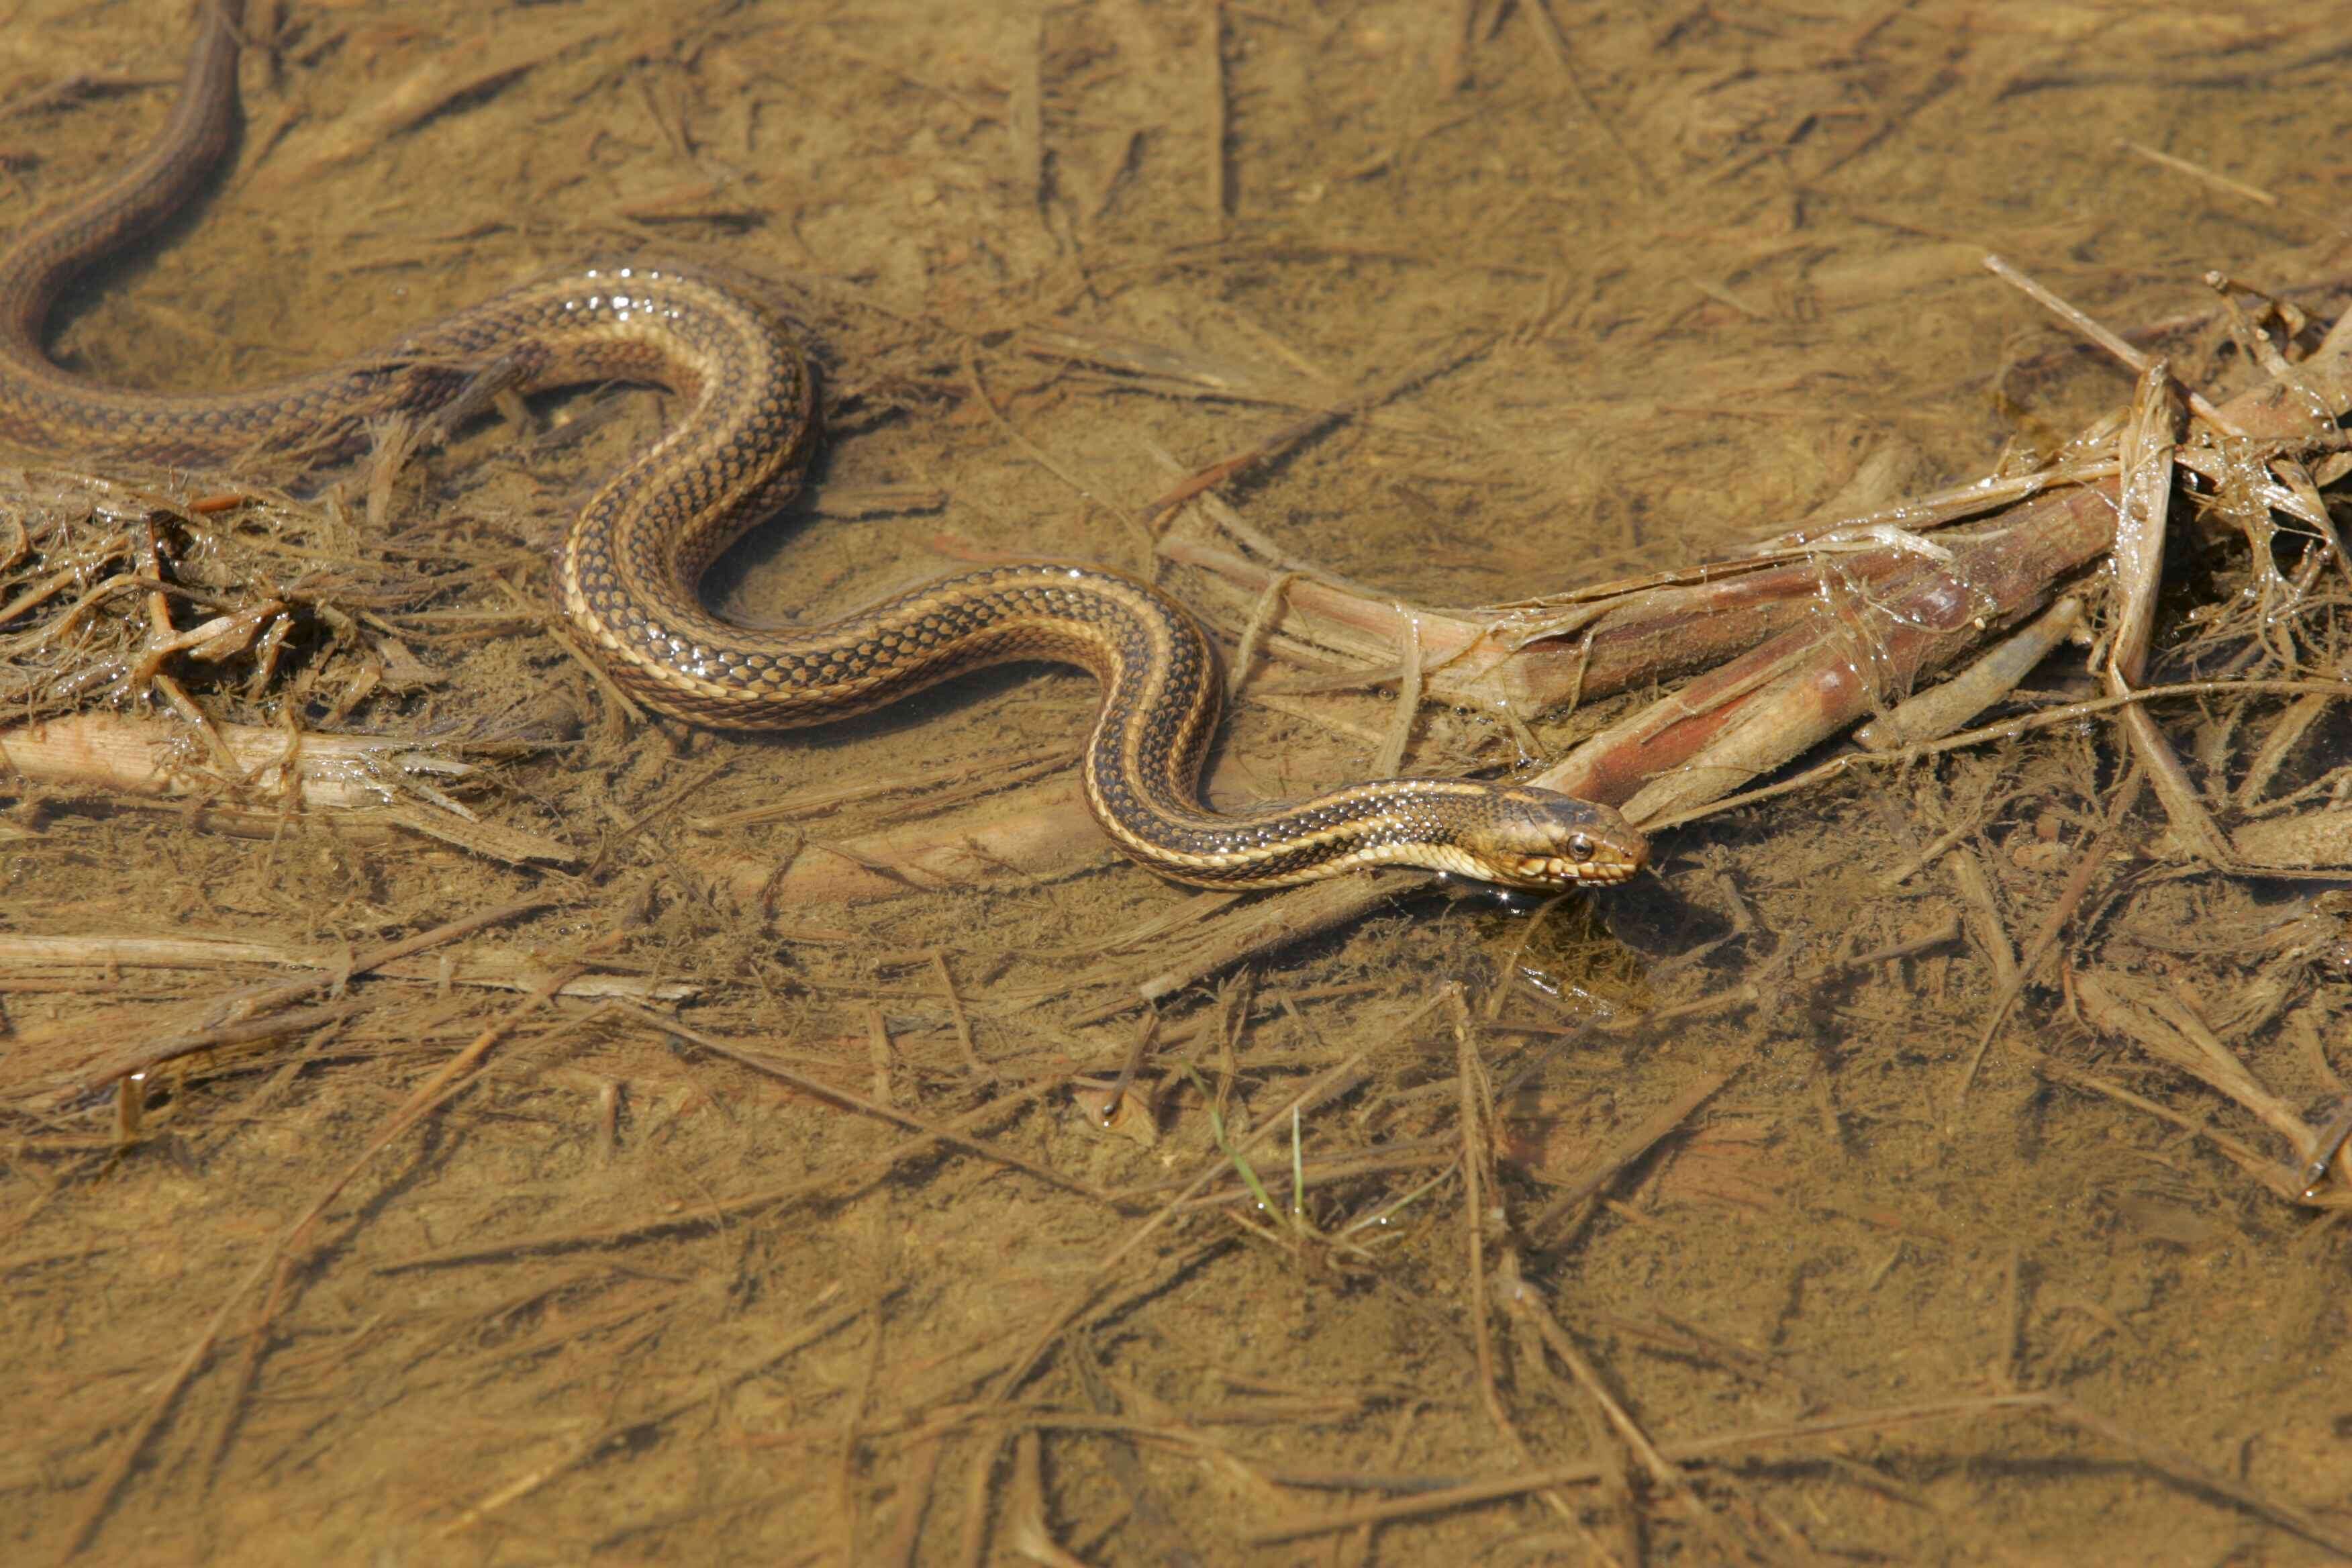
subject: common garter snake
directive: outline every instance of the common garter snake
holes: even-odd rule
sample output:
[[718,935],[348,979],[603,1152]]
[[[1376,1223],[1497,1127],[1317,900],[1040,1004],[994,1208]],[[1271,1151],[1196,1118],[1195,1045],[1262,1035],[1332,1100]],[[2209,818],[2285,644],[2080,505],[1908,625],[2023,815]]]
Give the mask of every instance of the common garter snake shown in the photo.
[[1152,586],[1101,567],[1045,562],[986,567],[928,584],[819,627],[757,632],[716,618],[700,605],[696,584],[718,552],[798,491],[819,423],[812,374],[793,329],[759,290],[706,268],[659,266],[585,267],[513,289],[412,333],[382,352],[275,385],[226,394],[166,395],[97,386],[58,369],[43,349],[49,314],[65,283],[105,256],[153,230],[193,193],[229,145],[235,122],[242,0],[208,0],[173,117],[155,142],[109,182],[24,228],[0,255],[0,436],[45,452],[218,467],[255,454],[348,455],[364,444],[369,422],[397,413],[426,419],[467,406],[487,384],[525,391],[590,382],[653,383],[680,395],[686,416],[598,490],[566,532],[558,571],[562,608],[628,692],[653,709],[696,723],[742,730],[790,729],[872,710],[951,676],[1010,659],[1066,661],[1092,670],[1104,692],[1082,771],[1089,807],[1117,846],[1151,869],[1182,882],[1225,888],[1278,887],[1377,864],[1409,864],[1528,889],[1622,881],[1645,863],[1646,842],[1612,808],[1504,782],[1395,778],[1225,814],[1203,807],[1196,784],[1221,704],[1213,646],[1189,614]]

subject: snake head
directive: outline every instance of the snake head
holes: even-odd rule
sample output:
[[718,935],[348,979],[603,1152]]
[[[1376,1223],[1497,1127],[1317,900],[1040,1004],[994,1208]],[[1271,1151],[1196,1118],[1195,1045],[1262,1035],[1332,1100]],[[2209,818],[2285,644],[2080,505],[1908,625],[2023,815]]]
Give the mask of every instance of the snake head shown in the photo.
[[1557,890],[1572,886],[1618,884],[1633,877],[1647,864],[1648,840],[1612,807],[1528,786],[1505,784],[1491,791],[1491,805],[1475,826],[1460,832],[1453,847],[1468,859],[1466,873],[1502,886],[1536,890]]

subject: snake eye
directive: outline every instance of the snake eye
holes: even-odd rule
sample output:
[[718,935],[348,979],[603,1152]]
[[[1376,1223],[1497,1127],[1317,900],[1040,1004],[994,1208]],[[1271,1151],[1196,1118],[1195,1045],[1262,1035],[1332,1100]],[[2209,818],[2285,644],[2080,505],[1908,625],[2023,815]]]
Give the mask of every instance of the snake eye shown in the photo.
[[1585,864],[1592,860],[1596,852],[1595,842],[1589,837],[1580,832],[1571,836],[1567,842],[1567,847],[1570,858],[1578,864]]

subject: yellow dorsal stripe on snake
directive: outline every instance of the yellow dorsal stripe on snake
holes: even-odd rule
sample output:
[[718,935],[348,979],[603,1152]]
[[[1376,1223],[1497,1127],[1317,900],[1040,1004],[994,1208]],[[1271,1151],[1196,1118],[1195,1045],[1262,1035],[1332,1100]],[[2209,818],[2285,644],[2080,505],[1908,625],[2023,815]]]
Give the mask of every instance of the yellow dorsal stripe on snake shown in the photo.
[[1076,663],[1098,676],[1104,694],[1083,770],[1089,806],[1119,848],[1162,875],[1200,885],[1245,889],[1305,881],[1360,866],[1405,863],[1533,889],[1623,880],[1644,863],[1645,842],[1611,808],[1514,784],[1439,779],[1376,781],[1303,801],[1217,813],[1197,799],[1199,765],[1218,718],[1219,689],[1213,648],[1189,614],[1152,586],[1099,567],[1040,562],[993,567],[945,578],[811,630],[754,631],[713,617],[698,602],[698,576],[720,550],[797,491],[818,426],[813,379],[795,331],[758,289],[706,268],[629,266],[581,268],[509,291],[417,331],[381,353],[278,384],[230,394],[180,395],[99,387],[57,369],[42,343],[57,294],[76,273],[150,232],[189,197],[228,145],[235,120],[241,0],[210,0],[172,120],[152,146],[110,182],[22,230],[0,257],[0,436],[43,452],[216,467],[256,453],[346,454],[363,443],[368,421],[396,412],[428,417],[461,403],[488,377],[525,391],[600,380],[662,384],[681,396],[685,416],[598,490],[566,534],[558,572],[563,609],[631,694],[656,710],[694,722],[741,730],[799,727],[878,707],[937,681],[989,664],[1025,658]]

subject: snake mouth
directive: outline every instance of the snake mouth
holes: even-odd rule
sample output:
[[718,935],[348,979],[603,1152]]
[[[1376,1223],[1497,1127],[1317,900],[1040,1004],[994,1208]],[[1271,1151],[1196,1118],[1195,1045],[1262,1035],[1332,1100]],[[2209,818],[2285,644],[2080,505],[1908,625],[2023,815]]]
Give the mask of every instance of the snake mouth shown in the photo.
[[1519,857],[1497,869],[1504,873],[1492,879],[1509,886],[1538,890],[1557,890],[1570,887],[1616,885],[1632,879],[1641,868],[1642,860],[1631,858],[1596,858],[1580,861],[1565,855]]

